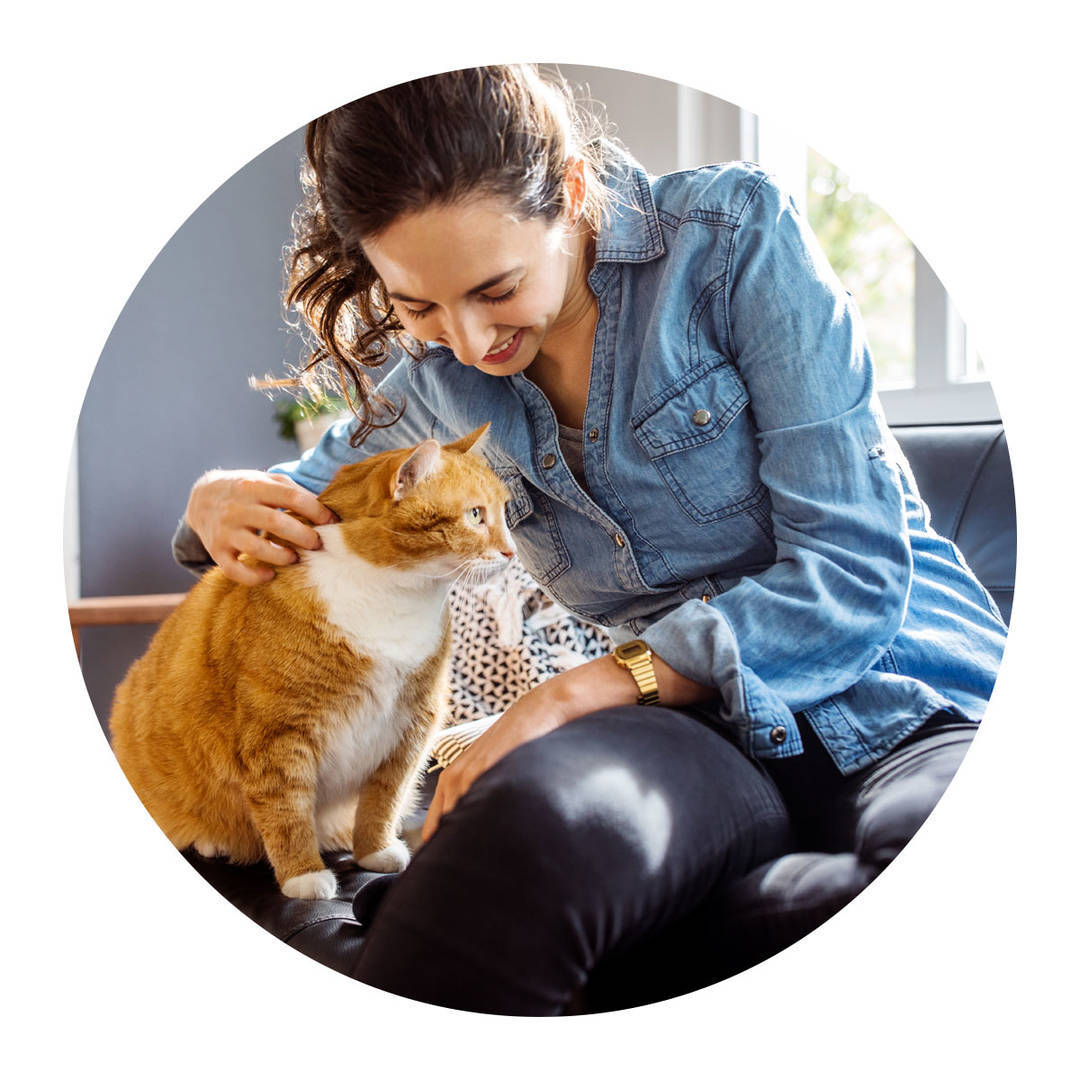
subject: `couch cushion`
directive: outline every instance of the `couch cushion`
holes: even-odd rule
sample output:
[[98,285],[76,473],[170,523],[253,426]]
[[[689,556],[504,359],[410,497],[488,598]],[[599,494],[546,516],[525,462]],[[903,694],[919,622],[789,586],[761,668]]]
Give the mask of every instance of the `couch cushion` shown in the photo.
[[892,429],[911,467],[922,496],[930,508],[933,528],[957,544],[974,573],[992,594],[1006,622],[1010,619],[1015,575],[1016,543],[1015,505],[1010,459],[1001,423],[897,427]]

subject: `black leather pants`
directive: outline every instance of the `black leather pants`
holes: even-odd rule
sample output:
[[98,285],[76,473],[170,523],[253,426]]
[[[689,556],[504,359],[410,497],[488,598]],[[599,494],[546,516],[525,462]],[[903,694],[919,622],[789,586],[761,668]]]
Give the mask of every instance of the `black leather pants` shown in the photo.
[[[899,748],[887,760],[855,778],[842,778],[813,739],[806,756],[766,769],[744,757],[723,735],[680,710],[634,707],[599,711],[519,748],[478,779],[401,876],[378,879],[356,895],[356,916],[371,928],[353,973],[359,980],[415,1000],[480,1012],[533,1016],[612,1009],[656,1001],[712,983],[786,946],[839,909],[875,876],[929,813],[966,749],[972,728],[940,730]],[[819,855],[789,854],[813,841]],[[810,813],[824,798],[835,812]]]

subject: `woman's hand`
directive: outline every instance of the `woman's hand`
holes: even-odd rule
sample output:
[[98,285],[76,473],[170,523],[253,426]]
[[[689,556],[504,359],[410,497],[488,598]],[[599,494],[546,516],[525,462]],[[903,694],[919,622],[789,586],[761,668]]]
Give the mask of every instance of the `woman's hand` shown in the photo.
[[516,701],[501,717],[440,773],[436,789],[422,828],[422,839],[425,843],[435,831],[442,816],[450,811],[478,777],[514,748],[553,730],[572,717],[567,714],[565,703],[560,704],[558,696],[550,692],[556,679],[552,679],[528,692]]
[[[442,771],[422,828],[422,839],[425,843],[435,832],[442,816],[450,812],[476,779],[513,749],[587,713],[609,707],[636,703],[639,691],[632,676],[616,664],[612,656],[603,656],[547,680],[521,697],[489,728]],[[715,695],[716,690],[687,679],[654,654],[653,661],[662,705],[678,707],[705,700]]]
[[286,476],[247,470],[215,470],[205,474],[193,486],[184,516],[215,562],[229,578],[241,584],[254,585],[273,579],[275,571],[268,566],[260,567],[246,566],[238,560],[243,553],[275,566],[289,565],[298,559],[296,552],[270,539],[270,534],[301,548],[314,549],[321,547],[321,539],[312,527],[281,511],[289,509],[315,524],[328,524],[337,520],[336,516],[311,493]]

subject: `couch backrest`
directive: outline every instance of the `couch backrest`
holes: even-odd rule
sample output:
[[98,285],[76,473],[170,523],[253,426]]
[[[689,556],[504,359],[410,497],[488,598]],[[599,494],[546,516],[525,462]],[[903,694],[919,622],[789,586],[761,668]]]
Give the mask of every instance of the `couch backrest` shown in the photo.
[[979,423],[902,427],[892,429],[912,469],[921,494],[931,510],[931,522],[938,533],[955,541],[974,572],[994,597],[1007,623],[1011,614],[1015,571],[1016,549],[1015,503],[1010,460],[1001,423]]

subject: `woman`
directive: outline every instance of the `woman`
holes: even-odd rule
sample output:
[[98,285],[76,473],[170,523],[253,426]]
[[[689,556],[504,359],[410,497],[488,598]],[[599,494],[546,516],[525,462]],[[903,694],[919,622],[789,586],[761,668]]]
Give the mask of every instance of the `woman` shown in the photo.
[[[548,593],[578,615],[606,626],[626,648],[558,676],[530,691],[441,775],[423,830],[424,845],[381,903],[355,974],[361,980],[416,999],[481,1011],[540,1015],[634,1003],[617,994],[621,964],[654,973],[652,999],[705,983],[786,943],[839,908],[884,866],[928,814],[961,759],[992,688],[1006,632],[994,605],[952,544],[936,535],[874,396],[871,360],[855,309],[793,205],[758,168],[740,163],[651,178],[606,140],[587,136],[569,97],[530,68],[497,67],[446,74],[392,88],[331,112],[308,127],[308,202],[297,220],[289,294],[319,338],[317,354],[355,382],[359,422],[337,424],[312,453],[271,473],[210,473],[195,484],[184,519],[210,555],[233,579],[255,585],[296,556],[258,535],[268,528],[301,547],[318,546],[317,533],[275,509],[289,508],[317,525],[330,519],[316,496],[341,463],[433,435],[444,442],[492,420],[488,455],[512,492],[507,514],[523,562]],[[777,913],[762,912],[762,866],[782,878],[792,848],[829,852],[809,894],[795,883]],[[662,963],[679,936],[710,945],[703,970]],[[411,352],[374,391],[364,371],[405,349]],[[242,551],[271,564],[256,571],[236,561]]]

